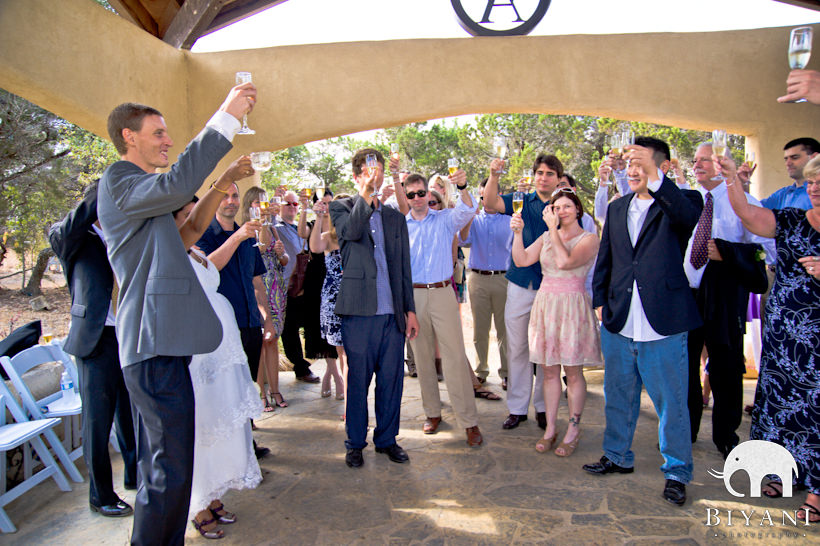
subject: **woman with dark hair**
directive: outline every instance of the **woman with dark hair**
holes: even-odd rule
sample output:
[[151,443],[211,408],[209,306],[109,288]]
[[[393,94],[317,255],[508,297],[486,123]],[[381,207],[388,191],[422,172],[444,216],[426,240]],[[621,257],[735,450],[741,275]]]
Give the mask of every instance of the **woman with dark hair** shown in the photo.
[[599,327],[583,282],[594,263],[599,243],[597,236],[585,231],[579,222],[583,215],[583,206],[571,188],[560,188],[553,193],[551,203],[545,207],[542,218],[549,229],[528,247],[524,248],[522,234],[524,223],[520,213],[513,214],[510,226],[514,233],[512,257],[517,267],[526,267],[540,261],[543,275],[541,284],[532,306],[529,325],[529,360],[544,367],[543,389],[546,406],[546,427],[544,435],[535,445],[538,452],[550,451],[557,440],[556,418],[562,390],[561,373],[562,365],[567,377],[569,413],[569,425],[563,439],[553,453],[565,458],[576,450],[580,436],[580,423],[586,396],[586,385],[583,373],[583,365],[598,365],[602,363]]
[[[289,258],[275,228],[271,226],[263,226],[259,231],[259,248],[266,270],[263,280],[270,309],[271,322],[273,326],[273,336],[264,340],[261,351],[260,364],[256,379],[264,405],[264,412],[273,412],[276,406],[285,408],[289,405],[279,390],[279,352],[278,341],[284,327],[287,295],[287,283],[283,275]],[[242,221],[249,221],[249,208],[260,206],[260,196],[265,192],[262,188],[253,186],[246,191],[242,200]],[[266,212],[266,220],[272,224],[272,219],[279,212],[275,205],[271,203]],[[264,390],[267,379],[268,391]]]

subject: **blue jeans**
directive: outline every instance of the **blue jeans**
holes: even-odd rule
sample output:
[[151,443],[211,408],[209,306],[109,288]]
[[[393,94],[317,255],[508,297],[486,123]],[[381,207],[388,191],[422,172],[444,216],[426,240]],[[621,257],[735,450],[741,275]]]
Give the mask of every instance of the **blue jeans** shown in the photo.
[[610,333],[604,326],[601,330],[602,351],[605,361],[605,374],[604,383],[606,424],[603,443],[603,449],[606,457],[619,466],[634,467],[634,456],[631,446],[640,410],[641,388],[644,384],[659,417],[659,444],[664,460],[661,470],[667,478],[687,483],[692,479],[693,466],[689,416],[687,403],[688,385],[688,366],[687,333],[675,334],[660,340],[648,342],[636,342],[619,334]]

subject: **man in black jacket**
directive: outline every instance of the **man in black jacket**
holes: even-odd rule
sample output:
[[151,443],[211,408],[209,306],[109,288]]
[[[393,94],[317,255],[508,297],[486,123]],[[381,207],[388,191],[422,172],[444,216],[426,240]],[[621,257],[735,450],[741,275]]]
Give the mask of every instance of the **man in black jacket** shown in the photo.
[[[413,294],[407,226],[404,217],[395,209],[383,206],[372,194],[382,185],[384,174],[384,159],[378,151],[371,149],[357,151],[352,160],[353,175],[359,190],[356,196],[331,202],[329,210],[341,247],[343,273],[335,311],[342,319],[342,338],[348,361],[346,425],[346,465],[357,468],[363,464],[362,450],[366,445],[368,416],[367,395],[372,375],[376,374],[375,407],[377,425],[372,436],[376,451],[387,454],[391,461],[401,463],[409,460],[407,454],[396,442],[400,419],[400,408],[403,386],[404,338],[414,339],[418,331]],[[371,154],[377,157],[378,166],[365,168],[366,157]]]
[[87,188],[83,201],[60,222],[52,226],[49,235],[51,245],[62,264],[72,298],[70,330],[64,344],[65,351],[75,356],[80,376],[80,390],[82,401],[82,421],[83,453],[89,472],[89,500],[91,509],[107,517],[119,517],[131,515],[134,510],[114,492],[108,445],[112,422],[116,420],[116,429],[124,463],[124,488],[137,489],[136,448],[129,396],[122,376],[112,305],[113,275],[97,220],[97,181]]

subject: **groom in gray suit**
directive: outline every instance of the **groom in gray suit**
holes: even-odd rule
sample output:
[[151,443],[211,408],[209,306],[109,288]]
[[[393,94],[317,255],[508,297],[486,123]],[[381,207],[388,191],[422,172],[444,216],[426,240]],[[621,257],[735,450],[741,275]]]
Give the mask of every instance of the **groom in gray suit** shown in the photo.
[[183,544],[192,481],[194,436],[194,396],[188,368],[191,355],[215,351],[222,338],[221,325],[206,296],[189,261],[171,212],[189,202],[219,161],[231,148],[231,140],[240,127],[239,119],[251,109],[256,99],[256,90],[250,83],[234,87],[218,110],[167,173],[155,173],[155,169],[169,167],[168,151],[173,144],[161,113],[148,106],[131,103],[120,104],[108,117],[108,132],[122,159],[106,169],[98,189],[98,216],[105,237],[108,257],[120,287],[116,327],[123,374],[134,408],[140,486],[136,497],[132,544]]

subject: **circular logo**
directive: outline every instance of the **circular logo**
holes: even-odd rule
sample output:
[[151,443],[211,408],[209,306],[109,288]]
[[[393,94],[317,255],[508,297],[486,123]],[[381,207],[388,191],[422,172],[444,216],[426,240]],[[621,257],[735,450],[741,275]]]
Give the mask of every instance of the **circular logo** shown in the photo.
[[451,0],[452,5],[462,27],[473,36],[505,36],[528,35],[542,19],[550,6],[551,0]]

